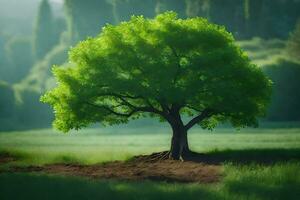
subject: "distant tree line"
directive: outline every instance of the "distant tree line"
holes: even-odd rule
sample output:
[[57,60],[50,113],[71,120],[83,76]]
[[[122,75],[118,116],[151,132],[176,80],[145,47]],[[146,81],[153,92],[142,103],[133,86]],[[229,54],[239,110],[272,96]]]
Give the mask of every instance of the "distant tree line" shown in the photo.
[[118,21],[128,20],[132,14],[142,14],[148,17],[152,17],[157,14],[169,10],[173,10],[179,13],[179,17],[192,17],[199,16],[207,18],[212,22],[226,26],[238,39],[248,39],[252,37],[273,38],[286,38],[291,30],[293,30],[295,24],[299,16],[300,5],[300,1],[296,0],[213,0],[142,0],[113,0],[115,1],[110,1],[113,5],[114,18]]
[[224,25],[239,39],[248,39],[252,37],[273,38],[286,38],[291,30],[292,31],[299,16],[300,5],[300,1],[296,0],[225,0],[227,1],[219,0],[186,0],[187,4],[186,10],[187,16],[202,16],[208,18],[213,22]]
[[287,38],[289,34],[294,28],[299,16],[300,5],[300,1],[296,0],[225,0],[190,0],[112,0],[108,1],[104,0],[88,0],[84,1],[76,0],[65,0],[66,16],[68,23],[68,29],[74,38],[89,35],[94,35],[98,33],[100,27],[106,23],[117,23],[128,20],[133,15],[143,15],[147,17],[153,17],[157,14],[169,10],[176,11],[181,18],[199,16],[207,18],[212,22],[223,25],[239,39],[248,39],[253,37],[272,38]]

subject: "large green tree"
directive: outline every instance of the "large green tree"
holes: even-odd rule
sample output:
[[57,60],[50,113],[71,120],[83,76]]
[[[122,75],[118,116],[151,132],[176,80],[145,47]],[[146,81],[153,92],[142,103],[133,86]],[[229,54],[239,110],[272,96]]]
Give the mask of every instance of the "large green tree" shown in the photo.
[[[66,68],[55,67],[53,71],[58,81],[58,86],[43,96],[42,101],[51,104],[55,111],[55,126],[62,131],[84,127],[91,123],[98,122],[109,125],[113,124],[126,123],[130,120],[142,117],[157,117],[169,123],[173,131],[170,153],[170,157],[178,159],[189,155],[190,151],[187,138],[187,131],[197,124],[205,128],[212,128],[220,122],[230,121],[234,127],[257,126],[257,117],[264,115],[266,106],[270,98],[270,82],[256,65],[252,64],[247,56],[234,42],[234,38],[223,27],[212,24],[203,18],[178,19],[175,12],[167,12],[159,15],[154,19],[146,19],[142,17],[132,17],[130,21],[124,22],[117,26],[107,25],[99,36],[81,42],[70,51],[70,67]],[[188,120],[183,120],[183,116],[187,116]]]

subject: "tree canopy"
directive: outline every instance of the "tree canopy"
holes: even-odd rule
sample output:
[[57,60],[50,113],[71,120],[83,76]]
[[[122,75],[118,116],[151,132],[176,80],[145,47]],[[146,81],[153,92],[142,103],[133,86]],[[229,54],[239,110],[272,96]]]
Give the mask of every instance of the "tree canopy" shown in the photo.
[[224,27],[215,25],[202,18],[178,19],[175,12],[168,12],[159,15],[154,19],[146,19],[141,16],[133,16],[130,21],[122,23],[116,26],[110,25],[105,26],[99,36],[81,42],[70,51],[70,67],[65,68],[55,67],[53,71],[59,86],[44,95],[42,101],[51,104],[55,111],[56,118],[54,124],[60,130],[67,131],[80,128],[95,122],[101,122],[108,125],[128,122],[128,120],[148,116],[157,116],[171,123],[174,111],[180,115],[185,114],[193,118],[184,126],[187,130],[197,123],[204,128],[211,128],[219,122],[229,121],[235,127],[257,125],[257,117],[264,115],[266,106],[270,98],[271,90],[271,82],[262,72],[259,67],[251,63],[248,57],[234,42],[233,36],[226,31]]

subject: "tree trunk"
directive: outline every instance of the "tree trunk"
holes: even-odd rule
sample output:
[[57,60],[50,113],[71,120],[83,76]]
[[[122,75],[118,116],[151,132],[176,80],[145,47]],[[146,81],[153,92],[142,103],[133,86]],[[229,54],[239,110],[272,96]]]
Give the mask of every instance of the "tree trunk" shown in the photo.
[[177,124],[172,126],[173,134],[171,144],[170,154],[170,158],[171,158],[175,160],[184,159],[190,152],[188,144],[187,132],[184,127],[184,126],[179,123],[175,123]]

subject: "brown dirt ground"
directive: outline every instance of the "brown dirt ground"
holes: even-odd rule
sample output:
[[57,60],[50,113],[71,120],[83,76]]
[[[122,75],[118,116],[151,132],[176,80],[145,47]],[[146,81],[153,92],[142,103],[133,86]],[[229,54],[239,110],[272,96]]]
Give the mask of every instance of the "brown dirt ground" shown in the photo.
[[[40,166],[16,167],[10,167],[9,172],[43,172],[51,174],[55,174],[77,176],[81,176],[96,179],[105,179],[128,180],[143,180],[162,181],[171,182],[194,183],[214,183],[219,181],[222,177],[222,165],[208,164],[190,161],[177,161],[159,157],[159,159],[153,159],[153,155],[157,155],[156,153],[148,156],[139,156],[127,161],[116,161],[103,164],[91,165],[67,164],[55,164]],[[10,157],[11,158],[0,158],[0,161],[4,160],[5,162],[9,162],[8,159],[14,159]]]

